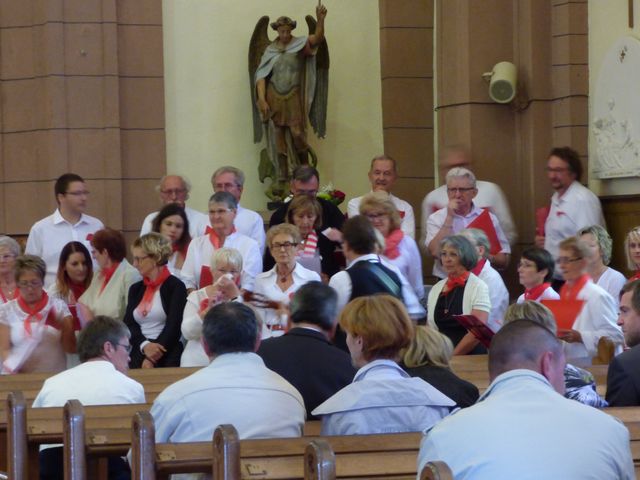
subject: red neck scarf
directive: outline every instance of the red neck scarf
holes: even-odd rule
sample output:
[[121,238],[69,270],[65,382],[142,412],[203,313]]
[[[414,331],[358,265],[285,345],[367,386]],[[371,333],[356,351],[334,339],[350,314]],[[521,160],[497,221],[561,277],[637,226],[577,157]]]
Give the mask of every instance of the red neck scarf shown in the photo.
[[578,295],[582,289],[590,279],[590,277],[588,274],[584,274],[572,285],[574,286],[569,286],[568,281],[561,287],[560,294],[560,299],[565,300],[576,300]]
[[444,293],[445,289],[447,293],[453,289],[459,286],[464,286],[471,272],[465,271],[462,275],[458,276],[453,276],[449,275],[446,282],[445,288],[443,291]]
[[629,281],[640,280],[640,270],[637,270],[633,276],[629,278]]
[[317,234],[312,230],[304,241],[303,244],[303,248],[298,252],[297,257],[314,257],[317,248],[318,238]]
[[33,306],[28,305],[22,297],[20,296],[17,297],[18,304],[22,311],[26,313],[27,317],[24,322],[24,328],[27,334],[31,337],[31,322],[33,321],[38,322],[42,320],[42,316],[40,313],[46,306],[48,302],[49,298],[46,292],[43,289],[41,299]]
[[474,275],[479,276],[479,275],[483,268],[486,263],[487,259],[483,258],[479,260],[476,265],[471,271]]
[[[216,250],[220,248],[224,245],[224,242],[222,242],[216,232],[209,226],[208,226],[205,231],[205,235],[208,235],[210,241],[212,245]],[[234,233],[236,232],[236,230],[235,225],[229,235],[229,236]]]
[[142,298],[136,309],[143,317],[146,317],[151,309],[153,298],[156,292],[164,282],[171,274],[168,268],[164,266],[155,280],[151,280],[148,276],[143,278],[143,282],[146,288]]
[[102,293],[105,288],[114,274],[116,270],[120,264],[120,262],[118,262],[107,268],[103,268],[101,271],[103,278],[103,282],[99,293]]
[[85,291],[86,287],[84,283],[78,284],[70,281],[69,283],[69,287],[73,298],[71,303],[75,303]]
[[388,235],[385,239],[385,246],[384,255],[388,258],[392,260],[397,258],[400,254],[398,246],[404,236],[404,234],[401,229],[396,229]]
[[524,300],[531,300],[535,301],[539,299],[545,290],[551,286],[551,284],[547,282],[541,284],[529,289],[525,289],[524,296]]

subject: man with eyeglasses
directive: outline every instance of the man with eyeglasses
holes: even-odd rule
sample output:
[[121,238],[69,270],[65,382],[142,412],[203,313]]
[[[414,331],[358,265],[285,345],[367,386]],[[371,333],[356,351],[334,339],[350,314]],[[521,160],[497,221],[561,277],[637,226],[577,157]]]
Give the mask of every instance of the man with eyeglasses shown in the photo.
[[[405,234],[415,239],[415,221],[413,209],[409,203],[395,196],[391,193],[397,177],[396,161],[388,155],[379,155],[372,159],[368,176],[371,186],[371,192],[386,192],[398,211],[401,218],[401,229]],[[363,196],[351,199],[348,203],[348,216],[353,217],[359,214],[359,208]]]
[[[189,221],[189,234],[193,238],[204,234],[209,222],[207,215],[191,208],[186,206],[186,202],[189,197],[189,193],[191,189],[191,185],[185,177],[177,175],[167,175],[161,178],[159,185],[155,187],[158,192],[163,206],[169,204],[173,203],[178,205],[184,209]],[[152,231],[152,223],[159,211],[155,211],[145,217],[140,232],[141,236]]]
[[[552,254],[553,258],[558,258],[559,244],[562,240],[576,235],[580,229],[594,225],[606,226],[599,199],[594,193],[580,183],[583,169],[578,152],[569,147],[558,147],[551,150],[547,162],[547,175],[550,185],[556,191],[551,198],[550,210],[545,222],[544,236],[538,234],[535,239],[536,246],[544,248]],[[554,275],[554,288],[558,288],[562,284],[560,271],[556,268]]]
[[[475,175],[466,168],[457,167],[450,170],[446,177],[447,193],[449,201],[448,205],[429,216],[427,223],[427,232],[424,244],[435,260],[433,274],[441,279],[447,276],[441,266],[439,258],[441,241],[446,237],[457,233],[466,228],[483,213],[484,209],[477,206],[474,202],[477,192]],[[504,269],[508,264],[511,251],[510,245],[497,217],[493,213],[488,212],[500,245],[500,251],[494,255],[489,255],[488,259],[495,268]]]
[[55,281],[61,251],[68,242],[75,241],[81,242],[89,249],[91,248],[89,241],[94,233],[105,226],[99,219],[85,214],[89,192],[82,177],[72,173],[65,173],[57,179],[54,186],[54,193],[58,207],[53,214],[35,223],[31,228],[24,253],[41,257],[45,261],[47,268],[45,279],[45,288],[51,286]]
[[213,174],[211,178],[211,182],[214,192],[224,191],[230,193],[236,198],[238,205],[234,225],[238,232],[256,240],[259,243],[262,253],[264,253],[266,236],[263,218],[255,211],[242,207],[240,204],[245,178],[243,171],[233,166],[224,166],[217,169]]
[[[127,376],[131,347],[129,341],[130,334],[128,328],[121,321],[105,316],[96,316],[81,332],[78,339],[77,349],[81,364],[47,379],[33,403],[33,407],[62,407],[69,399],[77,399],[84,405],[96,405],[145,403],[144,386]],[[48,480],[63,479],[62,445],[46,445],[40,453],[40,478]],[[116,475],[128,473],[128,465],[119,457],[110,457],[109,462],[109,478],[123,478]]]

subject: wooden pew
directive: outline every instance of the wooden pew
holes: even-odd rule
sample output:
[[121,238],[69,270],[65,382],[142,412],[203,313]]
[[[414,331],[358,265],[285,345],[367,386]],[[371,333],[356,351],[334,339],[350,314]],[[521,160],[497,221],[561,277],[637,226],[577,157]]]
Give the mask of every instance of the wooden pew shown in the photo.
[[336,454],[336,466],[337,478],[370,478],[376,474],[381,478],[415,479],[417,455],[421,437],[419,432],[398,434],[287,438],[281,439],[239,440],[235,428],[229,425],[219,426],[214,433],[213,449],[210,442],[200,442],[176,444],[153,444],[154,434],[153,420],[147,412],[139,412],[133,418],[132,459],[132,480],[163,478],[168,474],[206,472],[212,469],[214,478],[227,480],[254,477],[274,479],[303,478],[305,468],[309,468],[304,461],[305,448],[311,440],[321,439],[328,442]]
[[448,465],[444,462],[440,461],[427,462],[420,473],[420,480],[453,480],[453,474],[451,470]]

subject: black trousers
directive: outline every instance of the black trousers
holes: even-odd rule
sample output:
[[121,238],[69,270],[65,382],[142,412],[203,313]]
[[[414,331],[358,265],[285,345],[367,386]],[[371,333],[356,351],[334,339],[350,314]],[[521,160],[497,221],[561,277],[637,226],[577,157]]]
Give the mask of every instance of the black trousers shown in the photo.
[[[64,480],[63,447],[55,447],[46,449],[40,452],[39,455],[40,480]],[[130,470],[127,462],[120,457],[108,457],[108,476],[109,480],[130,480],[131,476]]]

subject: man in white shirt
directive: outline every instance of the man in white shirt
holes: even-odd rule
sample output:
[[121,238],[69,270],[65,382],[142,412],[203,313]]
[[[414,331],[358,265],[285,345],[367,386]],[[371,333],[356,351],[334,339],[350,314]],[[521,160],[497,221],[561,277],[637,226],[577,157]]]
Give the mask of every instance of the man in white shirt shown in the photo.
[[58,207],[53,214],[35,223],[31,228],[24,253],[41,257],[45,261],[47,268],[45,279],[45,289],[55,282],[60,253],[67,243],[73,241],[81,242],[90,250],[90,240],[93,234],[104,227],[103,223],[98,219],[85,214],[89,192],[82,177],[72,173],[65,173],[55,181],[54,192]]
[[[547,175],[550,183],[555,192],[551,198],[550,210],[545,223],[544,235],[537,235],[535,239],[536,246],[544,248],[551,253],[554,259],[559,256],[559,243],[566,238],[576,235],[580,229],[593,225],[599,225],[606,227],[600,201],[596,195],[580,183],[583,169],[578,153],[569,147],[558,147],[551,150],[547,163]],[[557,268],[553,277],[560,281],[561,275]]]
[[[433,274],[441,279],[447,277],[441,266],[439,258],[441,241],[446,237],[457,233],[466,228],[480,216],[484,210],[475,204],[475,198],[477,194],[477,187],[475,175],[466,168],[457,167],[452,169],[447,173],[446,180],[447,193],[449,200],[447,206],[430,215],[427,224],[427,231],[425,244],[430,254],[435,258]],[[508,265],[510,256],[510,246],[496,215],[489,211],[489,216],[499,244],[500,250],[494,254],[490,254],[488,258],[495,267],[504,269]]]
[[245,179],[245,175],[240,169],[230,166],[224,166],[217,169],[212,176],[211,181],[214,192],[226,191],[234,196],[237,200],[238,204],[234,225],[238,232],[256,240],[259,243],[261,251],[264,255],[266,237],[263,218],[257,212],[244,208],[240,204]]
[[151,411],[155,424],[156,442],[180,442],[211,441],[214,429],[221,424],[233,424],[241,439],[256,438],[297,437],[301,435],[305,419],[305,406],[300,393],[280,375],[266,368],[261,358],[254,353],[260,345],[259,325],[253,310],[246,305],[236,302],[227,302],[216,305],[208,311],[203,320],[203,346],[211,361],[208,366],[166,388],[154,401]]
[[[129,330],[121,321],[104,316],[96,316],[79,334],[77,349],[81,364],[47,379],[34,401],[33,407],[62,407],[69,399],[77,399],[84,405],[95,405],[145,403],[145,393],[142,385],[127,376],[130,349]],[[63,479],[62,456],[62,447],[55,445],[49,445],[40,452],[40,476],[48,480]],[[128,466],[119,457],[109,458],[109,468],[110,478],[116,478],[116,472],[128,472]]]
[[493,338],[489,355],[489,369],[491,384],[476,404],[451,415],[425,433],[421,444],[418,462],[419,472],[428,461],[439,460],[446,462],[456,479],[579,479],[587,478],[628,480],[635,478],[628,429],[618,420],[599,410],[564,397],[565,383],[564,377],[565,359],[561,342],[543,326],[528,320],[516,320],[505,325]]
[[[388,193],[399,213],[401,218],[401,229],[404,233],[412,238],[415,238],[415,221],[413,209],[409,203],[391,194],[391,192],[397,178],[397,174],[396,163],[394,159],[386,155],[373,157],[368,175],[372,188],[371,192],[382,191]],[[353,217],[360,214],[359,207],[363,196],[351,199],[348,203],[348,216]]]
[[[193,238],[204,234],[209,222],[208,216],[201,212],[187,207],[185,202],[188,200],[191,187],[190,183],[184,176],[174,175],[167,175],[161,178],[160,184],[155,187],[158,192],[163,206],[172,203],[177,204],[184,209],[189,221],[189,234]],[[140,236],[144,235],[152,230],[152,223],[159,211],[155,211],[146,216],[141,227]]]
[[[481,208],[489,208],[492,213],[496,215],[510,245],[514,245],[517,239],[517,231],[511,215],[506,196],[497,184],[485,181],[476,180],[477,195],[474,199],[474,203]],[[439,158],[440,180],[444,180],[449,170],[456,167],[471,169],[472,158],[468,149],[462,145],[453,145],[443,149]],[[422,203],[422,213],[421,224],[422,228],[420,245],[423,245],[426,237],[428,217],[448,204],[449,200],[447,193],[446,182],[426,195]]]

